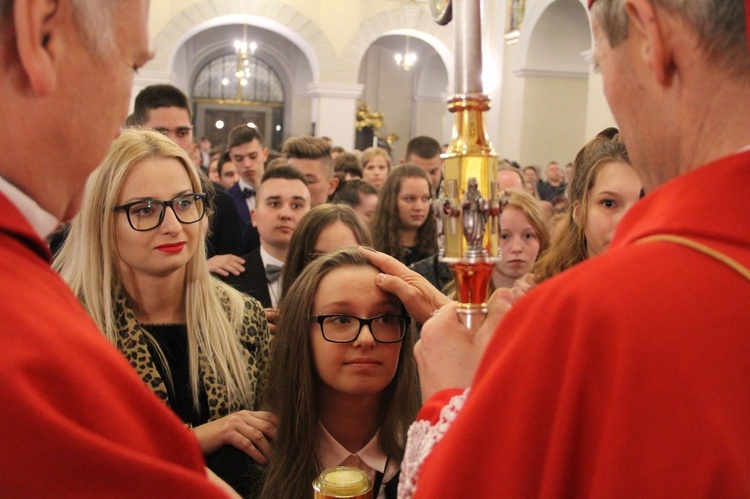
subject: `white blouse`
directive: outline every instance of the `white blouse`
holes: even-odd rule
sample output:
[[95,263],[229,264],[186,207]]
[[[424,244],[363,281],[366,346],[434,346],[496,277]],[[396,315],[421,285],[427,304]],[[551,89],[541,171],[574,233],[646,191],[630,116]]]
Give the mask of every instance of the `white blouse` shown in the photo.
[[360,450],[353,454],[341,445],[327,430],[322,423],[319,423],[320,433],[316,448],[316,456],[323,469],[338,466],[349,466],[358,468],[364,471],[370,480],[374,483],[376,472],[383,472],[383,480],[377,499],[385,499],[385,484],[395,476],[399,470],[400,463],[388,459],[379,446],[378,439],[379,432]]

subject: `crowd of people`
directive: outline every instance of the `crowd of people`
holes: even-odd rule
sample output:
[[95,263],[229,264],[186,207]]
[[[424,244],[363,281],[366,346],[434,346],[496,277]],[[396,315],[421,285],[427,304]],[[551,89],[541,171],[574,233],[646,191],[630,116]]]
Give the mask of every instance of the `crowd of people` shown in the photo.
[[[368,474],[375,498],[537,496],[742,496],[750,494],[750,359],[749,220],[745,209],[728,214],[725,199],[741,200],[750,180],[750,47],[744,0],[590,0],[595,62],[603,76],[605,93],[620,128],[607,128],[585,143],[570,163],[549,162],[544,169],[503,159],[494,180],[502,207],[497,226],[501,256],[492,273],[487,317],[477,332],[463,327],[456,314],[456,283],[439,253],[441,224],[433,207],[441,194],[443,147],[433,137],[413,137],[399,160],[382,147],[350,152],[319,137],[292,137],[272,152],[256,127],[241,125],[230,131],[224,144],[194,138],[190,99],[173,85],[150,85],[137,94],[132,115],[124,117],[132,71],[149,61],[146,0],[91,2],[72,0],[53,10],[20,8],[18,0],[0,3],[3,72],[0,113],[19,122],[0,137],[6,155],[0,166],[0,270],[3,325],[0,329],[0,406],[6,408],[0,439],[4,445],[2,493],[11,496],[310,497],[312,480],[327,467],[354,466]],[[77,75],[110,75],[113,83],[89,103],[86,117],[69,105],[76,91],[69,83]],[[43,132],[24,137],[54,157],[55,182],[20,143],[29,128]]]

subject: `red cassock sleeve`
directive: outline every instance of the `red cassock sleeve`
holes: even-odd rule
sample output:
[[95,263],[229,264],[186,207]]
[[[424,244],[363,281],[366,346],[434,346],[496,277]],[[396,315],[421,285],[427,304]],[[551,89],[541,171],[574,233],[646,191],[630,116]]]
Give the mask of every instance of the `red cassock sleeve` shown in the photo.
[[[488,348],[465,406],[451,427],[426,460],[417,487],[417,498],[572,496],[619,497],[667,496],[746,497],[750,494],[750,289],[741,277],[689,249],[659,242],[626,249],[617,259],[592,260],[570,275],[563,275],[533,291],[509,313]],[[683,286],[684,280],[663,280],[657,287],[652,277],[667,272],[681,273],[697,286]],[[706,270],[715,274],[716,283],[706,290]],[[673,262],[666,271],[663,262]]]
[[148,390],[119,352],[109,344],[43,256],[43,249],[12,206],[0,195],[0,209],[3,214],[0,229],[0,425],[0,496],[9,497],[226,497],[206,479],[202,455],[195,439],[172,412]]
[[417,498],[554,497],[749,497],[750,491],[750,282],[737,271],[694,249],[667,242],[635,243],[642,237],[663,232],[698,239],[750,268],[750,210],[744,207],[728,212],[725,200],[744,200],[750,180],[750,151],[690,172],[647,196],[629,211],[609,252],[589,260],[534,289],[505,316],[488,347],[465,404],[445,436],[426,459],[417,484]]

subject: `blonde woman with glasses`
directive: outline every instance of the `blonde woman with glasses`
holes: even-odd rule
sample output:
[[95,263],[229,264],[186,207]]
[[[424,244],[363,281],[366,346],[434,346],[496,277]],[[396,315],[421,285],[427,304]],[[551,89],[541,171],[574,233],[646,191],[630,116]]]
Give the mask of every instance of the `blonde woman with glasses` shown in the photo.
[[210,467],[241,492],[245,486],[242,471],[248,458],[266,464],[276,420],[269,413],[256,411],[267,365],[270,338],[263,310],[256,301],[233,290],[210,275],[205,258],[205,235],[208,224],[209,206],[200,175],[181,148],[157,132],[127,129],[112,145],[102,165],[90,177],[84,191],[80,215],[72,222],[71,232],[54,265],[108,339],[122,352],[146,385],[174,411],[193,430]]

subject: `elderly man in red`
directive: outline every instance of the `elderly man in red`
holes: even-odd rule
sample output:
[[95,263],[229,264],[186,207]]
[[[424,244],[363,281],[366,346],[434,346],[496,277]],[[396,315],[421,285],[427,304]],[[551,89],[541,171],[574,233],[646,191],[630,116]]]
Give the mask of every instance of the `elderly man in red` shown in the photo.
[[[490,316],[476,336],[461,326],[451,304],[425,323],[416,352],[426,404],[411,431],[402,472],[401,497],[452,498],[589,496],[598,497],[750,497],[750,211],[744,202],[750,193],[750,59],[746,37],[747,4],[741,0],[597,0],[590,5],[595,44],[595,61],[603,76],[605,93],[647,194],[622,220],[608,253],[585,262],[534,289],[503,315],[513,301],[509,293],[493,296]],[[378,277],[382,287],[396,292],[412,305],[424,287],[392,265],[390,275]]]
[[78,210],[80,193],[89,174],[99,164],[124,121],[135,72],[150,59],[147,27],[149,0],[0,0],[0,117],[6,125],[0,137],[0,313],[0,406],[0,495],[4,497],[223,497],[227,496],[207,479],[204,462],[195,438],[144,385],[127,362],[103,336],[64,283],[49,267],[50,253],[43,241],[61,220],[69,220]]

